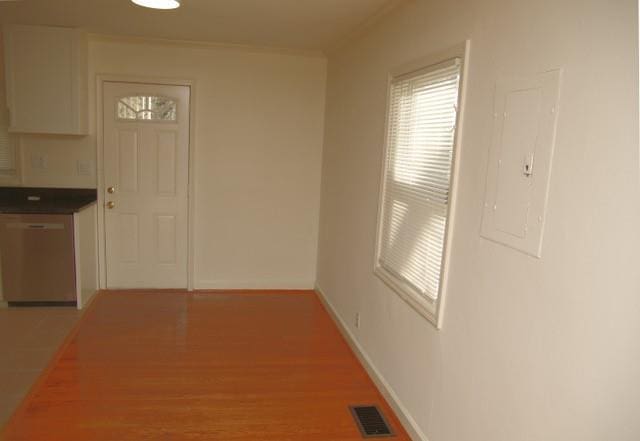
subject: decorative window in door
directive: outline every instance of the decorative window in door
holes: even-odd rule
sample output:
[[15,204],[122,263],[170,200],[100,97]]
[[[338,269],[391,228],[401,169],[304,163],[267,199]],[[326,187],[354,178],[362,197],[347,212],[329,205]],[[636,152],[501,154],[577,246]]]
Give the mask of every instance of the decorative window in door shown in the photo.
[[137,95],[135,96],[129,96],[120,98],[117,104],[117,119],[122,120],[149,121],[177,121],[177,106],[175,101],[171,98],[160,96]]

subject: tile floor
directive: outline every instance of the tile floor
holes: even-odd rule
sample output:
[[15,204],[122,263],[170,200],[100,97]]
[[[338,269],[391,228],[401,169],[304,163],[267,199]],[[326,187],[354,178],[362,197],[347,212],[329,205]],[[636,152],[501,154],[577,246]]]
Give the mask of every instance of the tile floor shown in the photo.
[[58,307],[56,308],[0,308],[0,428],[4,425],[36,379],[46,366],[66,336],[76,323],[81,314],[77,309],[69,307]]

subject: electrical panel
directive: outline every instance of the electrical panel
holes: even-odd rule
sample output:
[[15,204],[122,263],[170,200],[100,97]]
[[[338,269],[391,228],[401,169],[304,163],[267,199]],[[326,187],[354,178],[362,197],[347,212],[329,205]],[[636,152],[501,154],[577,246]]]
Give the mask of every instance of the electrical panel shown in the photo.
[[541,257],[545,218],[557,122],[561,71],[555,70],[535,75],[500,79],[496,85],[494,105],[494,121],[488,170],[481,236],[536,257]]

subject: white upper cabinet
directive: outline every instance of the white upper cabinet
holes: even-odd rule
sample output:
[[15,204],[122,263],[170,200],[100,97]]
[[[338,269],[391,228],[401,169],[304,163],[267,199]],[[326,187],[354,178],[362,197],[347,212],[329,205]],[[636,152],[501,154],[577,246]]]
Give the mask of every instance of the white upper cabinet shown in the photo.
[[10,25],[4,28],[4,33],[7,103],[10,114],[9,132],[21,133],[83,135],[87,134],[87,115],[88,111],[87,92],[87,38],[85,33],[76,29],[56,27]]

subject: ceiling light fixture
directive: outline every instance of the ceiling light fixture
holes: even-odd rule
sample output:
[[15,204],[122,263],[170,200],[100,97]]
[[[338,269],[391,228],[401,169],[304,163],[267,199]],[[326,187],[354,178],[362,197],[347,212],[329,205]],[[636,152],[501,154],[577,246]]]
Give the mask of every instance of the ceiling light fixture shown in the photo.
[[156,9],[168,10],[172,9],[176,9],[180,7],[180,0],[130,0],[135,4],[144,7]]

